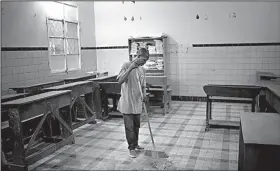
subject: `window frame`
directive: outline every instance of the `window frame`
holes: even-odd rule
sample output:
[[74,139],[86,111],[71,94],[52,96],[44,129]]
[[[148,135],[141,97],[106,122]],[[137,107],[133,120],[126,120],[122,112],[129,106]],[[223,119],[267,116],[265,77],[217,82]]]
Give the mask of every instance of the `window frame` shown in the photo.
[[[46,17],[47,32],[48,50],[49,57],[47,58],[49,59],[48,63],[49,69],[52,75],[53,74],[66,73],[74,71],[78,71],[82,69],[81,66],[81,44],[80,33],[81,29],[80,28],[79,16],[78,14],[79,10],[78,6],[71,5],[59,2],[57,3],[61,3],[63,5],[63,9],[65,10],[65,6],[68,6],[72,7],[77,8],[77,21],[74,21],[66,20],[65,11],[63,13],[63,19],[60,19],[52,17]],[[51,54],[50,43],[50,39],[52,39],[53,38],[58,38],[63,39],[63,54],[55,55]],[[50,27],[49,22],[50,20],[63,22],[62,23],[63,25],[63,32],[62,37],[58,36],[50,36]],[[55,70],[51,69],[51,58],[54,56],[64,56],[64,68]],[[78,44],[78,54],[68,54],[68,45],[66,44],[68,39],[72,39],[77,40]],[[66,32],[67,23],[72,23],[77,25],[77,37],[75,38],[67,37]],[[66,57],[72,55],[77,55],[78,57],[78,61],[79,63],[77,68],[71,68],[69,70],[69,64]]]

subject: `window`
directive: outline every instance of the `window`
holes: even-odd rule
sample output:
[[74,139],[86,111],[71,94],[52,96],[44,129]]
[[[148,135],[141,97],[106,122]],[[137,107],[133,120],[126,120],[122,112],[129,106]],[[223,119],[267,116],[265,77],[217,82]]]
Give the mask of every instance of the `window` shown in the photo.
[[63,19],[47,18],[48,37],[49,45],[49,66],[52,73],[65,72],[82,69],[81,68],[80,42],[79,34],[80,30],[78,20],[78,8],[71,5],[72,6],[65,4],[60,4],[63,5]]

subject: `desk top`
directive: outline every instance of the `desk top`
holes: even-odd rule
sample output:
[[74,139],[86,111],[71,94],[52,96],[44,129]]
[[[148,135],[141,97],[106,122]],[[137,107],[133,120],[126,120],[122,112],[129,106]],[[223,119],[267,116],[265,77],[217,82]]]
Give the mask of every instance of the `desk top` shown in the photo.
[[260,89],[261,87],[262,86],[254,85],[244,85],[246,84],[242,85],[243,84],[237,85],[227,85],[213,84],[209,84],[204,86],[211,87],[218,87],[233,88],[239,88],[254,89]]
[[64,81],[75,81],[80,79],[84,79],[91,78],[96,76],[96,74],[87,74],[89,75],[77,76],[69,77],[64,79]]
[[112,78],[117,77],[117,75],[112,75],[108,76],[104,76],[96,78],[90,79],[88,80],[91,81],[99,81]]
[[66,84],[55,86],[42,89],[44,90],[65,90],[75,86],[81,85],[85,84],[92,83],[91,81],[81,81],[77,82],[74,82]]
[[217,96],[230,97],[234,97],[251,98],[255,98],[260,92],[262,88],[261,86],[251,85],[223,85],[213,84],[210,84],[203,86],[203,89],[206,94],[210,96]]
[[8,106],[6,107],[13,106],[22,105],[32,103],[36,101],[38,101],[53,97],[69,93],[71,93],[71,90],[65,90],[63,91],[52,91],[44,93],[31,96],[27,97],[14,100],[2,103],[3,106]]
[[51,84],[62,82],[64,81],[62,80],[57,80],[55,81],[45,82],[39,83],[27,84],[21,85],[14,87],[9,88],[12,89],[20,89],[31,88],[35,87],[42,86],[46,85]]
[[1,96],[1,100],[2,102],[12,100],[16,98],[20,98],[25,96],[23,95],[27,95],[27,93],[20,93],[16,94],[9,94]]
[[273,145],[280,145],[280,114],[276,113],[257,113],[243,112],[245,113],[241,113],[241,122],[243,135],[244,143],[247,144],[252,144]]

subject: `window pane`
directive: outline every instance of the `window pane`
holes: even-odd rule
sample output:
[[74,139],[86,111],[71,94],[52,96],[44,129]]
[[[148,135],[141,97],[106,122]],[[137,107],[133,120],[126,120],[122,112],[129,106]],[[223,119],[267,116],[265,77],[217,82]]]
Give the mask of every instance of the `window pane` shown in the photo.
[[68,70],[79,69],[80,69],[80,60],[79,55],[67,55],[67,62]]
[[50,68],[52,72],[64,71],[66,70],[65,61],[65,56],[59,56],[55,55],[57,56],[50,56]]
[[66,22],[66,37],[71,38],[78,38],[78,27],[77,29],[78,24]]
[[53,18],[59,19],[63,19],[64,14],[63,13],[63,4],[56,2],[46,1],[42,1],[40,2],[41,4],[40,9],[44,10],[44,11],[46,14],[46,16]]
[[67,54],[79,54],[79,47],[78,40],[76,39],[66,39],[67,45]]
[[64,11],[65,11],[64,15],[66,20],[73,21],[78,21],[78,9],[76,7],[72,7],[67,5],[65,5]]
[[64,43],[63,39],[55,38],[49,38],[49,46],[50,54],[53,55],[57,55],[64,54]]
[[49,19],[48,22],[48,24],[49,36],[62,37],[63,37],[63,23],[62,21],[58,21]]

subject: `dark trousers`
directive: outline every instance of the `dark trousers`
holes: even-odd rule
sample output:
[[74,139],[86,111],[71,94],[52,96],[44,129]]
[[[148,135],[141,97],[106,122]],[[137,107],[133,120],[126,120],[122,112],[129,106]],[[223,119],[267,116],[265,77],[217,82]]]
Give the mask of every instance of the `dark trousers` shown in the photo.
[[128,144],[128,149],[130,150],[134,150],[138,144],[139,131],[140,125],[140,114],[123,114],[125,129],[126,137]]

